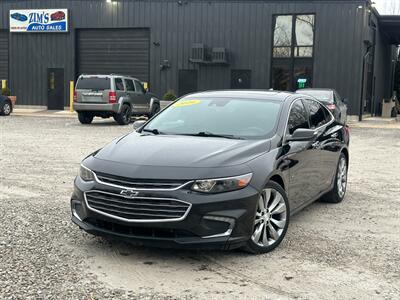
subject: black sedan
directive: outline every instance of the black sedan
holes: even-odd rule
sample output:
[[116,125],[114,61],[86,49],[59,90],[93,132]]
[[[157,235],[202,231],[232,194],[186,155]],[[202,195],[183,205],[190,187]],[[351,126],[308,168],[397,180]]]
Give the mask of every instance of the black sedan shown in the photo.
[[297,90],[296,93],[302,94],[314,97],[321,102],[326,105],[326,106],[332,113],[336,119],[338,121],[346,125],[347,114],[347,110],[346,99],[342,99],[335,89],[327,89],[309,88],[305,89]]
[[231,249],[241,247],[253,253],[267,252],[278,246],[284,237],[288,227],[290,216],[317,199],[335,203],[342,201],[345,196],[347,181],[349,132],[347,127],[337,122],[329,111],[314,98],[285,92],[255,91],[216,91],[192,94],[180,99],[145,123],[141,121],[134,124],[136,131],[116,139],[82,161],[71,200],[72,221],[87,232],[97,235],[121,238],[138,244],[168,247],[211,248]]

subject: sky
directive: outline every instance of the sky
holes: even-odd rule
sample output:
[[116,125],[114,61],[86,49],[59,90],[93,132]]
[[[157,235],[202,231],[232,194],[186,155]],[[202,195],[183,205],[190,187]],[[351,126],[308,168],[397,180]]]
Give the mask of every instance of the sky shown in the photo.
[[400,0],[373,0],[375,6],[380,14],[399,14],[400,16]]

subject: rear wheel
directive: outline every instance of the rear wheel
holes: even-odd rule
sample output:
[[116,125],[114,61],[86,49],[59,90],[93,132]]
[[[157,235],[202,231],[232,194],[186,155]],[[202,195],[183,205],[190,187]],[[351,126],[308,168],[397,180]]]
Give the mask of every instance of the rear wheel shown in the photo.
[[325,202],[334,203],[339,203],[344,199],[347,187],[347,173],[348,169],[346,156],[342,153],[341,152],[339,159],[336,173],[334,185],[333,189],[321,198],[321,201]]
[[88,112],[78,112],[78,118],[81,124],[88,124],[92,123],[94,117],[93,114],[92,114]]
[[289,205],[286,193],[280,185],[274,182],[269,182],[261,193],[258,200],[256,213],[255,215],[252,235],[244,249],[252,253],[265,253],[271,251],[279,245],[285,236],[289,222]]
[[10,114],[12,110],[12,106],[10,101],[6,100],[1,108],[0,113],[6,116],[10,115]]
[[125,104],[123,104],[121,110],[122,111],[114,116],[114,120],[120,125],[128,125],[130,122],[132,114],[132,111],[129,105]]

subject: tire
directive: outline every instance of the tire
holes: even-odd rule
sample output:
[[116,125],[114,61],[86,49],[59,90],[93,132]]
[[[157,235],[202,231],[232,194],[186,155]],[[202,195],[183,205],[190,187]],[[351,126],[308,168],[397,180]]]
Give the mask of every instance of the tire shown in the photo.
[[122,111],[114,116],[114,120],[120,125],[127,125],[129,124],[131,120],[132,112],[131,107],[127,104],[123,104],[121,110]]
[[347,179],[348,165],[346,157],[343,153],[341,153],[338,161],[337,168],[334,180],[334,186],[332,190],[326,194],[320,199],[322,202],[335,203],[341,203],[344,198],[346,193],[347,183]]
[[93,120],[94,116],[90,113],[86,112],[78,112],[78,118],[81,124],[91,124]]
[[156,103],[155,105],[154,103],[151,113],[147,116],[150,118],[152,117],[160,111],[160,105]]
[[1,115],[8,116],[9,116],[12,111],[12,105],[10,101],[6,100],[0,110]]
[[286,234],[289,223],[290,211],[288,199],[285,191],[280,185],[274,182],[269,182],[260,194],[254,219],[254,226],[252,230],[252,235],[244,248],[244,250],[254,254],[270,252],[280,244]]

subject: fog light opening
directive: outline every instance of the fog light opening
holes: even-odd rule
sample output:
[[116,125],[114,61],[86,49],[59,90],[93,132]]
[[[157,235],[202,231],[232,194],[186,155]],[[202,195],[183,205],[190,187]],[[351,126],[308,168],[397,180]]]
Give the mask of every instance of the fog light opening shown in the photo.
[[205,239],[208,238],[213,238],[230,236],[233,230],[233,228],[235,224],[235,219],[227,217],[215,216],[209,215],[207,215],[203,217],[203,219],[215,221],[228,223],[229,225],[229,227],[225,232],[218,234],[207,236],[206,236],[201,237]]
[[80,212],[82,207],[81,202],[74,200],[73,200],[71,204],[71,209],[72,215],[78,219],[79,221],[83,221],[78,212],[79,210]]

